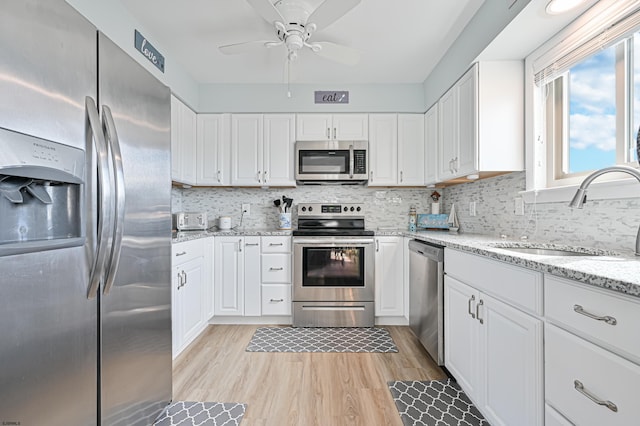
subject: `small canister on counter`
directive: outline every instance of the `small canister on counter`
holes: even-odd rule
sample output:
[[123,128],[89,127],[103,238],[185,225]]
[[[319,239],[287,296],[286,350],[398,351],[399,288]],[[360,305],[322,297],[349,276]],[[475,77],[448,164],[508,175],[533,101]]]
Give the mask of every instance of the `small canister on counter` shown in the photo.
[[417,228],[417,212],[415,207],[411,205],[409,215],[409,225],[408,230],[411,232],[416,232]]

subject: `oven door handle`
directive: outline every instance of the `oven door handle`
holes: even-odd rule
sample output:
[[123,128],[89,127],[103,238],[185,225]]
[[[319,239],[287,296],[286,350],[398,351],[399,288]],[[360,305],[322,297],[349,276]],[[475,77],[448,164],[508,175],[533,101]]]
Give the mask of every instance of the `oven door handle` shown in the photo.
[[325,239],[317,238],[299,239],[295,239],[293,242],[294,245],[299,245],[328,246],[361,245],[374,245],[374,239],[355,239],[343,238],[339,237],[337,238]]

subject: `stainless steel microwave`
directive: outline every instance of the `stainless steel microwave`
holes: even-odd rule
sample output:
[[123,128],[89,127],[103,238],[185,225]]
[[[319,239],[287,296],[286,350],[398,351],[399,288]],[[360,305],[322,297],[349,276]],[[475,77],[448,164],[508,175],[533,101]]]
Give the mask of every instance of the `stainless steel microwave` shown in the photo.
[[304,183],[342,183],[346,182],[363,183],[368,179],[368,141],[297,141],[295,145],[295,180]]

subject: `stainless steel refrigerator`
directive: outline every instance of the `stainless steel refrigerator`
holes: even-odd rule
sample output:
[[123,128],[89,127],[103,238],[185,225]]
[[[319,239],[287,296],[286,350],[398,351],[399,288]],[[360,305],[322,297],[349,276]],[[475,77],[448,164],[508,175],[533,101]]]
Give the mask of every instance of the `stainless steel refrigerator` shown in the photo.
[[0,17],[0,423],[22,425],[150,425],[171,400],[170,186],[170,91],[62,0],[4,0]]

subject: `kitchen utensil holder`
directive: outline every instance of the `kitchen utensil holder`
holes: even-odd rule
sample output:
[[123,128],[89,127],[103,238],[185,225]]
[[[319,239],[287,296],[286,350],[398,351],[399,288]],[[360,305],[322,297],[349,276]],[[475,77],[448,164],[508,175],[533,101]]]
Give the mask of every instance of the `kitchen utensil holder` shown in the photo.
[[291,212],[281,212],[278,217],[279,223],[278,229],[283,230],[288,230],[292,229],[291,214]]

